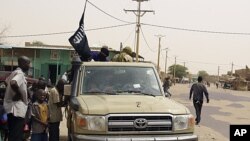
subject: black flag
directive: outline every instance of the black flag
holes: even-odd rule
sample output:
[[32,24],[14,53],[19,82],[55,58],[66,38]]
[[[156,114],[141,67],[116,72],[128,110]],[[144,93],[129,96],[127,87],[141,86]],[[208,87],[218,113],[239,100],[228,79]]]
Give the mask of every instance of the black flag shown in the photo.
[[87,0],[86,1],[83,13],[81,19],[79,23],[79,28],[77,30],[69,39],[70,44],[74,47],[75,51],[77,52],[80,57],[82,61],[89,61],[91,58],[91,51],[89,47],[88,42],[86,35],[84,31],[84,17],[87,1]]

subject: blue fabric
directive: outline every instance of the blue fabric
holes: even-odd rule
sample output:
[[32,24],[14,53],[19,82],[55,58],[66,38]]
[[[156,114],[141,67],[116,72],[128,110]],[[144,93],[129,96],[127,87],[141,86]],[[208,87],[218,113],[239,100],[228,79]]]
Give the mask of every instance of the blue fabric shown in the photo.
[[98,57],[99,52],[95,51],[91,51],[91,57],[94,61],[98,61],[99,60]]
[[1,120],[0,118],[2,124],[7,123],[7,118],[8,120],[7,116],[7,113],[5,113],[1,116]]

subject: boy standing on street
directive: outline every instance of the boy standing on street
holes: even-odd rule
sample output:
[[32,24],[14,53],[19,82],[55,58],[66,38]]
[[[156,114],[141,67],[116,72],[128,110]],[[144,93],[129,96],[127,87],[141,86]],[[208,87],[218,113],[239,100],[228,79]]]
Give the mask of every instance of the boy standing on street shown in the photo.
[[59,141],[60,132],[59,128],[60,126],[60,122],[61,122],[63,117],[62,113],[62,109],[60,108],[64,105],[63,104],[62,98],[64,90],[64,84],[67,82],[63,79],[60,79],[55,87],[50,90],[49,97],[49,109],[50,113],[49,128],[49,141]]
[[31,141],[48,141],[48,126],[49,114],[49,110],[47,102],[45,101],[46,97],[46,92],[42,89],[38,89],[35,95],[37,98],[35,102],[33,103],[32,108],[32,120],[31,131],[32,129]]

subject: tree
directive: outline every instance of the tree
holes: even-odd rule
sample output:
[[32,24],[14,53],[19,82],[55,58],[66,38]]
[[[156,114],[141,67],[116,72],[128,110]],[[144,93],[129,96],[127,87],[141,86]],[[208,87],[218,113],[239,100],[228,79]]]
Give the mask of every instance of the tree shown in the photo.
[[210,75],[206,72],[207,71],[202,70],[198,72],[198,76],[200,76],[204,78],[204,79]]
[[31,44],[31,45],[36,46],[42,46],[47,44],[42,43],[44,42],[38,41],[33,41]]
[[170,74],[174,74],[174,66],[175,66],[175,77],[182,78],[182,77],[186,77],[188,73],[187,71],[188,69],[182,65],[176,64],[176,65],[173,65],[168,68],[168,72],[169,70]]

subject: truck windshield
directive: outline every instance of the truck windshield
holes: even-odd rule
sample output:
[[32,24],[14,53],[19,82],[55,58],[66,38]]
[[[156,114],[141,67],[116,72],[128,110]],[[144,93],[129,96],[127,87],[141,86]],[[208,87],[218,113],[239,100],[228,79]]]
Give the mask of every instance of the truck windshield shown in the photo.
[[102,66],[98,67],[85,67],[84,72],[82,84],[82,94],[107,94],[122,95],[126,94],[129,95],[131,94],[138,95],[157,96],[162,95],[160,90],[160,86],[157,80],[156,74],[153,68],[147,67],[113,67]]

